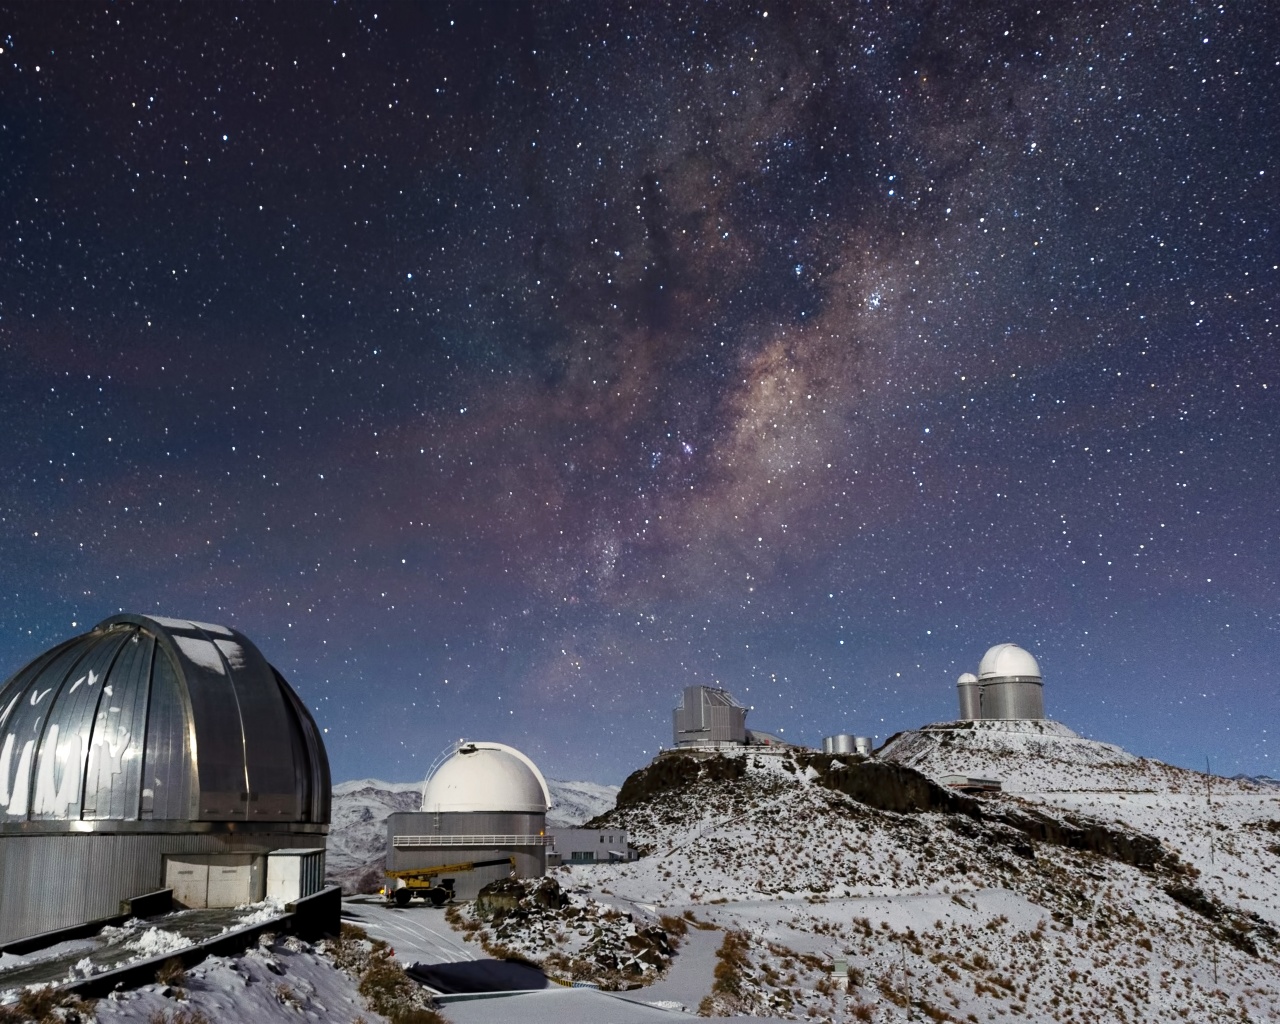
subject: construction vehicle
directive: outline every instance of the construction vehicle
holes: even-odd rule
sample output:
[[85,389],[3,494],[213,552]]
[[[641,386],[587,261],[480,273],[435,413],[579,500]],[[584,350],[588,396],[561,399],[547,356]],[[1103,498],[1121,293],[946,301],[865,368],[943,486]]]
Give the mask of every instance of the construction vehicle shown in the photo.
[[385,872],[388,882],[381,890],[388,902],[406,908],[414,897],[420,897],[431,902],[433,906],[440,907],[454,897],[454,877],[441,877],[447,873],[453,875],[471,871],[480,868],[508,864],[514,872],[516,858],[510,856],[483,861],[469,862]]

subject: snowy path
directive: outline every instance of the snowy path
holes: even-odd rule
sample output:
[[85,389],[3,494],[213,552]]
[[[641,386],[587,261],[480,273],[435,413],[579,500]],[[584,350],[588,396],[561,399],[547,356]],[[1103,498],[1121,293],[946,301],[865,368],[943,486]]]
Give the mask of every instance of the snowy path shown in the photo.
[[644,989],[629,993],[630,997],[653,1003],[677,1003],[694,1012],[703,998],[710,994],[713,982],[717,951],[724,938],[721,929],[707,930],[691,928],[682,940],[678,951],[664,977]]
[[394,948],[397,961],[406,964],[415,962],[439,963],[488,958],[487,954],[478,943],[467,942],[445,922],[443,910],[423,905],[412,905],[406,908],[387,906],[380,897],[351,897],[343,900],[343,919],[366,930],[370,936],[386,942]]

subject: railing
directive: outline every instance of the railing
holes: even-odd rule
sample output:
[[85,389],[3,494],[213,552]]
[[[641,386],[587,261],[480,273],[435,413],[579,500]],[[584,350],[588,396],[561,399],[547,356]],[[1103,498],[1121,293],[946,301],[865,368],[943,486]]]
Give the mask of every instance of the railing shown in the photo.
[[533,846],[547,846],[553,843],[553,837],[542,835],[445,835],[408,836],[393,836],[393,847],[400,848],[436,847],[454,847]]

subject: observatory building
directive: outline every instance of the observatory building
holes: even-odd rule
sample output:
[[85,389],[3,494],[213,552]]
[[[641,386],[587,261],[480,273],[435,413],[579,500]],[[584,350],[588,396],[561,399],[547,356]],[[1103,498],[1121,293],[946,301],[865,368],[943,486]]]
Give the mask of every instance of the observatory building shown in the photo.
[[978,674],[963,673],[956,683],[959,699],[960,719],[968,721],[1016,720],[1044,720],[1043,681],[1039,667],[1033,656],[1025,650],[1011,643],[1003,643],[988,649],[980,664]]
[[[45,653],[11,677],[0,691],[0,942],[117,915],[122,901],[171,887],[175,900],[189,907],[231,906],[263,899],[277,861],[273,851],[323,847],[329,823],[331,790],[327,753],[314,721],[293,690],[245,636],[224,626],[138,615],[116,615]],[[314,850],[308,877],[322,876],[322,850]],[[286,866],[297,873],[297,857]]]
[[742,746],[787,748],[789,744],[779,736],[759,730],[748,729],[745,724],[748,708],[740,705],[727,690],[703,686],[691,686],[684,689],[680,702],[673,712],[673,749],[695,748],[738,747]]
[[455,896],[462,899],[474,898],[486,883],[510,875],[513,866],[518,877],[539,877],[546,871],[546,814],[551,801],[546,782],[536,765],[520,751],[500,743],[459,741],[432,770],[425,781],[421,811],[392,813],[387,822],[387,871],[405,871],[449,865],[464,865],[507,858],[503,863],[459,870],[451,874]]
[[747,709],[739,704],[726,690],[702,686],[691,686],[685,688],[679,705],[673,711],[673,742],[675,747],[712,746],[724,744],[741,745],[747,743],[747,731],[745,725]]

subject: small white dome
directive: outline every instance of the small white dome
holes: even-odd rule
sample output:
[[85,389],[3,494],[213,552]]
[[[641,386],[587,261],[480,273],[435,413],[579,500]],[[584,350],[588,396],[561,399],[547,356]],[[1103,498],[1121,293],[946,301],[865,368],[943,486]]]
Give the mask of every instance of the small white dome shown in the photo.
[[979,680],[977,676],[969,672],[965,672],[960,675],[957,681],[957,686],[961,686],[973,684],[977,684]]
[[1030,677],[1041,678],[1041,671],[1034,657],[1023,649],[1012,643],[1003,643],[992,647],[986,652],[979,666],[979,678],[984,681],[995,678],[1022,677]]
[[449,757],[438,766],[424,784],[422,810],[433,812],[507,812],[546,813],[550,804],[550,795],[544,778],[531,760],[514,748],[496,742],[462,742]]

